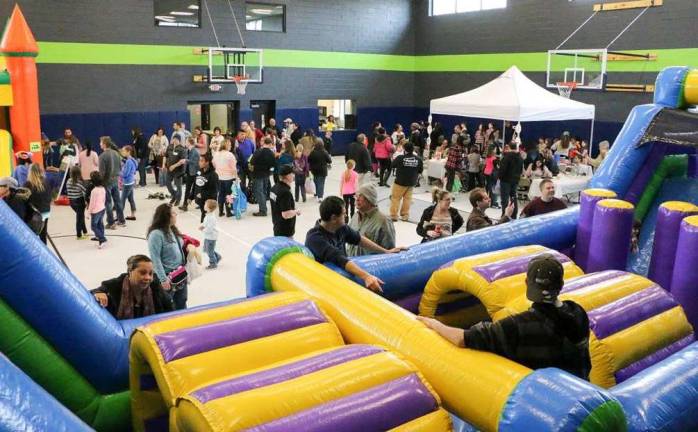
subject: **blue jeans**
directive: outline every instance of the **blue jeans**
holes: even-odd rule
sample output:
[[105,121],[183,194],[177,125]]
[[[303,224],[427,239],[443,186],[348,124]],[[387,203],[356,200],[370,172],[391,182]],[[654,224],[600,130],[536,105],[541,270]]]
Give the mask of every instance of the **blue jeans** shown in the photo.
[[147,157],[144,157],[139,160],[138,168],[139,176],[139,185],[141,186],[145,186],[146,184],[146,173]]
[[325,177],[314,176],[313,181],[315,185],[317,198],[322,199],[324,196]]
[[188,295],[188,287],[186,282],[180,286],[182,287],[175,291],[174,289],[164,292],[172,299],[174,306],[175,310],[181,310],[186,309],[187,305],[186,306]]
[[255,178],[253,181],[253,192],[259,206],[259,212],[265,215],[267,214],[267,206],[266,201],[267,201],[269,192],[271,187],[269,178],[268,176],[261,178]]
[[221,257],[215,250],[216,244],[216,240],[205,239],[203,247],[204,251],[208,255],[209,259],[209,265],[216,267]]
[[91,228],[93,232],[95,237],[102,243],[106,241],[104,227],[103,219],[105,211],[105,209],[97,213],[91,214]]
[[299,200],[299,193],[302,198],[303,202],[306,202],[306,191],[305,186],[306,176],[302,174],[295,174],[295,201],[298,202]]
[[125,210],[126,201],[128,200],[132,213],[136,212],[136,204],[135,204],[133,188],[134,188],[135,184],[129,185],[123,185],[121,196],[121,203],[122,211]]
[[123,208],[121,204],[120,194],[119,192],[118,185],[116,182],[110,185],[105,186],[106,192],[106,199],[105,206],[106,204],[107,224],[112,225],[115,221],[112,209],[114,207],[116,211],[117,221],[120,223],[125,223]]
[[182,184],[183,176],[178,174],[173,175],[169,170],[167,173],[167,180],[166,184],[168,191],[171,196],[171,202],[177,205],[179,205],[182,193]]
[[219,208],[219,216],[221,216],[225,213],[229,218],[232,214],[231,209],[231,205],[226,202],[226,197],[231,194],[231,191],[234,180],[219,180],[218,187],[218,193],[217,200]]
[[502,217],[505,213],[505,210],[509,204],[510,200],[514,202],[514,211],[511,218],[516,220],[518,212],[517,191],[518,183],[513,183],[505,182],[500,180],[500,191],[501,199]]

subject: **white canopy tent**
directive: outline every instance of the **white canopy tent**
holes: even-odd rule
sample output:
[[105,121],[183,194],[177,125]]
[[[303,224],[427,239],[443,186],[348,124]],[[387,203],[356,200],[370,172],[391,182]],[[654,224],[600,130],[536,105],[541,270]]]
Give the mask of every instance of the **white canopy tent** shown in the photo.
[[506,121],[554,121],[587,119],[591,120],[590,149],[593,137],[595,106],[572,100],[555,94],[536,84],[527,77],[515,66],[511,67],[497,78],[475,89],[430,101],[430,114],[437,114],[494,119]]

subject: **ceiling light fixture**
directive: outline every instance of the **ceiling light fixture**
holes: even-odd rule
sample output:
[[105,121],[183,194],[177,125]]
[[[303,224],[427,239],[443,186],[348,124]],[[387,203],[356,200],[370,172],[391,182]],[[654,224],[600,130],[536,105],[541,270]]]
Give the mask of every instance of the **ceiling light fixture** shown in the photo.
[[193,10],[198,10],[199,8],[199,6],[194,4],[188,6],[188,9]]
[[265,9],[255,8],[256,9],[251,9],[250,12],[251,12],[258,15],[270,15],[274,13],[275,12],[269,9]]
[[195,13],[191,12],[173,11],[169,13],[171,14],[169,15],[182,16],[190,16],[195,15],[193,14]]

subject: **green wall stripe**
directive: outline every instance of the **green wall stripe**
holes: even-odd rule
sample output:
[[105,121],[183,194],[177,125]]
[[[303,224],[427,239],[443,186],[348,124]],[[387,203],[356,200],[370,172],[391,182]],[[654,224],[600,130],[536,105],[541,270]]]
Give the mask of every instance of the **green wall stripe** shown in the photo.
[[[264,67],[339,69],[414,72],[500,72],[515,64],[524,72],[545,72],[547,63],[547,52],[438,55],[417,56],[273,49],[264,49]],[[37,62],[46,64],[149,65],[198,66],[207,65],[207,57],[193,54],[194,46],[74,43],[57,42],[39,42],[40,53]],[[640,61],[608,62],[608,72],[658,72],[667,66],[680,65],[698,65],[698,48],[680,49],[637,50],[628,52],[639,53],[652,52],[657,54],[657,60],[649,62]]]

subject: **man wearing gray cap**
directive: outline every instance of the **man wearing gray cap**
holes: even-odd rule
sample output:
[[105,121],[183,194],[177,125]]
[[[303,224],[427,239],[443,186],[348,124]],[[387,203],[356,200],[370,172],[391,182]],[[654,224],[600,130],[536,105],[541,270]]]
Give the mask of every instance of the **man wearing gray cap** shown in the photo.
[[533,369],[549,367],[557,367],[588,381],[591,367],[589,352],[589,322],[586,312],[576,303],[570,300],[560,301],[558,296],[564,284],[564,270],[562,265],[552,254],[542,254],[529,261],[526,281],[527,287],[526,296],[533,304],[529,310],[494,322],[481,322],[466,330],[447,326],[432,318],[421,317],[417,318],[450,342],[460,347],[492,352]]
[[13,211],[21,219],[26,222],[28,221],[32,214],[31,206],[29,203],[29,198],[32,192],[28,189],[19,187],[17,180],[11,177],[2,177],[0,180],[0,200],[4,201]]
[[[392,221],[380,212],[377,206],[377,189],[375,185],[371,183],[363,184],[357,191],[356,198],[356,203],[357,211],[352,218],[348,226],[357,231],[363,236],[386,249],[391,249],[395,247],[395,229]],[[347,251],[349,256],[357,256],[375,254],[380,253],[365,248],[360,245],[356,245],[348,244]]]

